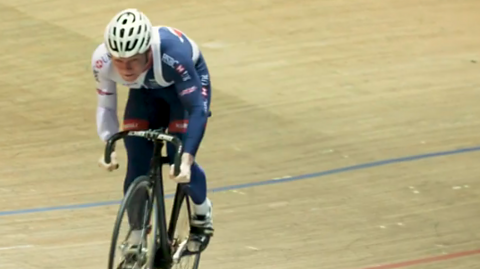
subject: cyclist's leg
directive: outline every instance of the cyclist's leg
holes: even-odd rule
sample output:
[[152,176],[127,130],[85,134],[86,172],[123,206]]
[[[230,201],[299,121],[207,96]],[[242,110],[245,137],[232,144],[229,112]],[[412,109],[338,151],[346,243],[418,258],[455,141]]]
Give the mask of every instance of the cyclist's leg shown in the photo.
[[[207,189],[206,176],[205,172],[197,162],[194,162],[191,168],[191,178],[187,192],[193,202],[193,207],[194,215],[192,221],[192,225],[202,228],[205,234],[213,234],[212,207],[211,201],[207,198]],[[171,111],[171,121],[169,125],[169,133],[175,135],[184,141],[184,136],[188,122],[188,117],[182,107],[180,111]],[[169,143],[167,146],[167,153],[170,159],[170,163],[173,164],[173,157],[175,154],[175,149],[173,145]]]
[[[162,99],[154,98],[153,94],[150,94],[150,90],[144,89],[134,89],[129,91],[129,95],[124,114],[124,130],[145,130],[150,128],[154,129],[168,126],[169,116],[169,105]],[[141,137],[133,137],[128,136],[124,139],[128,160],[127,172],[124,184],[124,192],[126,192],[129,186],[138,176],[147,174],[150,166],[150,162],[153,152],[153,143]]]
[[[162,124],[166,127],[168,120],[168,105],[160,100],[152,99],[148,89],[130,89],[128,99],[124,114],[124,130],[145,130],[151,128],[159,128]],[[147,174],[150,167],[150,162],[153,152],[153,143],[143,138],[137,137],[127,137],[123,139],[127,155],[127,170],[124,182],[124,194],[126,193],[130,185],[137,177]],[[146,199],[146,189],[141,192],[136,193],[131,205],[128,209],[129,222],[132,229],[131,240],[132,244],[138,244],[140,240],[141,231],[137,229],[142,228],[143,210],[144,203]],[[165,120],[161,121],[164,116]]]

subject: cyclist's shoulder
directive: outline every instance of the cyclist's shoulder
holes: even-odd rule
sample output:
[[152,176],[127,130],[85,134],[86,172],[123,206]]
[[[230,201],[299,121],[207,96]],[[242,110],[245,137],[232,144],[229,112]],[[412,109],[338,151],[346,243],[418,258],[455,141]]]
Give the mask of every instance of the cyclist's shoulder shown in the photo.
[[103,76],[105,76],[110,73],[111,63],[111,55],[109,54],[107,49],[104,43],[100,43],[93,52],[92,54],[91,61],[92,68],[95,74],[100,74]]

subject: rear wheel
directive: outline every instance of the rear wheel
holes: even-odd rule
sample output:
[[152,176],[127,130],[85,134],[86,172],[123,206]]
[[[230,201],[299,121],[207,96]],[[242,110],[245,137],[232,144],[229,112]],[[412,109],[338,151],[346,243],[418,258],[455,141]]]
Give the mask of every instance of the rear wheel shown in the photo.
[[177,190],[174,202],[170,225],[169,233],[172,239],[173,260],[172,269],[196,269],[199,267],[200,257],[200,253],[203,249],[203,245],[201,242],[201,238],[191,233],[190,223],[191,219],[191,210],[189,197],[185,194],[183,185],[179,184]]

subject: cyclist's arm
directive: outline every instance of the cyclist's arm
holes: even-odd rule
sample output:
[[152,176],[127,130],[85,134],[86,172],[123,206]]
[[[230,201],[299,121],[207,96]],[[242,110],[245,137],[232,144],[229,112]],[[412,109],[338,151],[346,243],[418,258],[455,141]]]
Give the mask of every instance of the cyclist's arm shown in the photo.
[[[116,93],[109,91],[105,90],[97,89],[97,102],[98,102],[96,114],[97,132],[101,140],[106,141],[114,134],[119,131],[119,124],[116,107]],[[111,93],[113,95],[107,95]]]
[[194,63],[190,57],[179,50],[169,50],[167,55],[176,60],[173,66],[163,64],[166,76],[174,81],[179,98],[189,113],[189,120],[184,143],[184,152],[188,153],[193,157],[195,156],[202,140],[205,130],[208,115],[206,99],[201,95],[202,86],[201,81],[195,69]]
[[95,64],[99,59],[94,53],[92,60],[92,67],[96,84],[97,98],[97,107],[96,116],[97,132],[101,140],[106,141],[114,134],[119,131],[119,123],[117,113],[117,102],[116,83],[104,75],[105,70],[103,70],[106,66],[99,67]]

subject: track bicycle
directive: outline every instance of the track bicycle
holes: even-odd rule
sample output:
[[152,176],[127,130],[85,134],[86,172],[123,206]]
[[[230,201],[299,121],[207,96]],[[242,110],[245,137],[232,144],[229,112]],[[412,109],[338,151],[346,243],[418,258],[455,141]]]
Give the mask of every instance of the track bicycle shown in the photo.
[[[187,183],[178,183],[175,194],[169,222],[167,223],[165,205],[165,198],[162,171],[162,165],[169,165],[169,158],[161,154],[165,142],[171,143],[175,146],[174,167],[174,173],[178,176],[183,148],[181,140],[175,136],[167,133],[163,129],[136,131],[122,131],[115,134],[107,141],[105,148],[105,163],[111,163],[111,154],[115,149],[115,142],[128,136],[141,137],[152,141],[154,145],[153,153],[148,174],[140,176],[134,180],[123,197],[116,219],[111,240],[108,264],[108,269],[169,269],[183,264],[187,259],[192,264],[182,268],[197,269],[200,261],[200,253],[207,248],[211,236],[204,235],[194,227],[190,227],[192,212],[190,199],[186,191]],[[131,206],[139,192],[143,193],[143,198],[138,205],[144,205],[141,220],[141,243],[132,249],[127,240],[133,229],[129,228],[127,236],[119,248],[124,256],[124,260],[115,268],[114,262],[123,218]],[[181,210],[186,209],[188,224],[184,236],[179,235],[178,222]],[[147,235],[152,235],[149,241]]]

